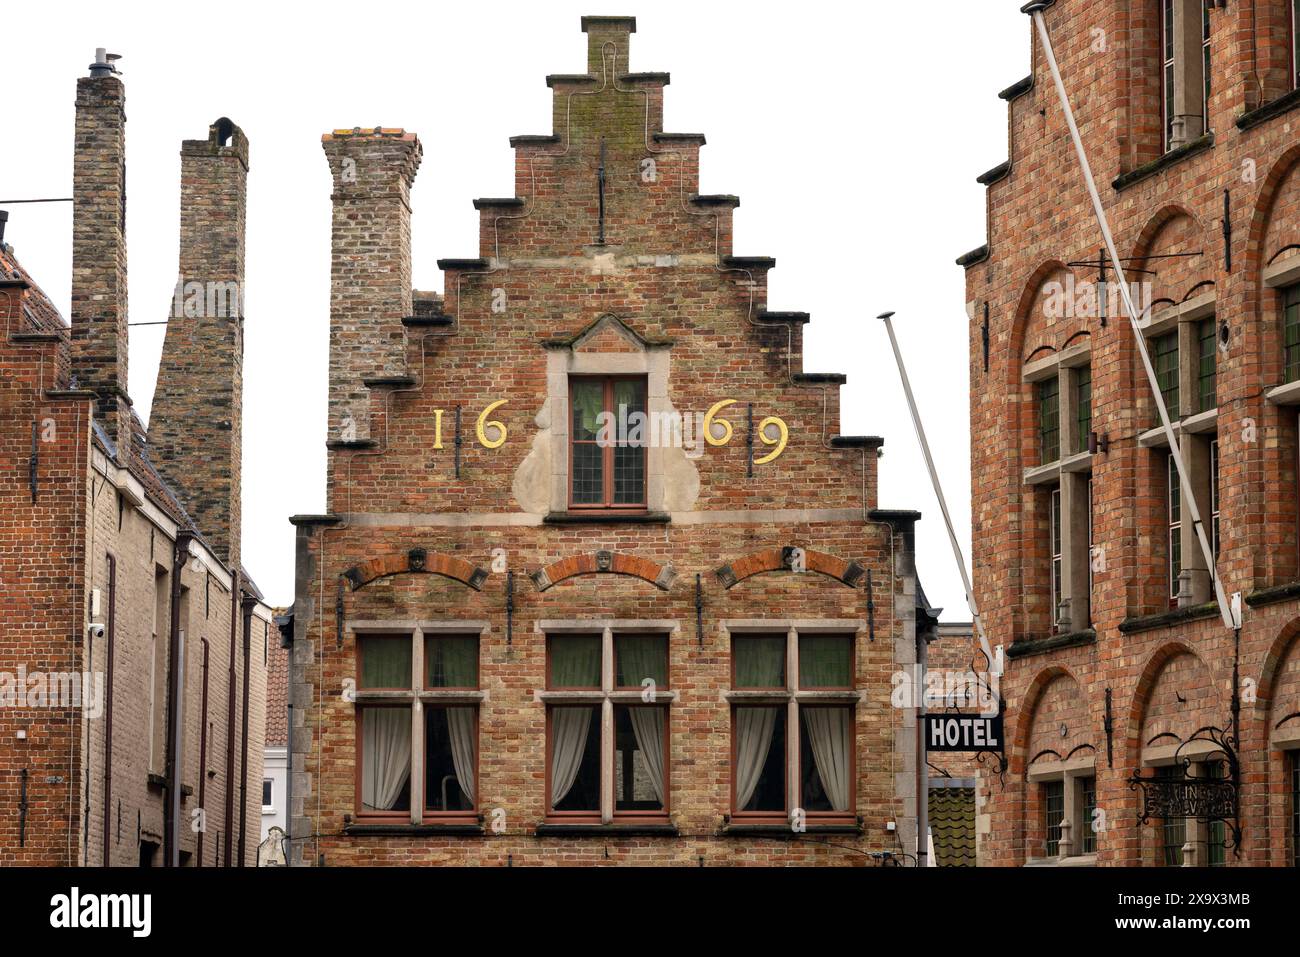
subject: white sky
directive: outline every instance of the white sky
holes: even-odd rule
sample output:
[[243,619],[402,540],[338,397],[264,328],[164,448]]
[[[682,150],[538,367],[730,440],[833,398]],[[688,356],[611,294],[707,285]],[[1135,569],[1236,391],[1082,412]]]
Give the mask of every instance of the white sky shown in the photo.
[[[969,561],[968,366],[963,274],[952,260],[985,240],[985,194],[973,177],[1007,158],[1006,104],[995,93],[1029,72],[1029,25],[1016,0],[768,4],[529,2],[498,0],[491,4],[365,3],[14,4],[4,15],[5,122],[0,130],[0,199],[70,195],[75,85],[99,45],[117,53],[127,92],[130,320],[165,320],[177,273],[180,140],[201,137],[219,115],[233,118],[250,138],[244,417],[243,534],[245,565],[271,601],[287,605],[293,594],[293,534],[288,515],[324,511],[330,180],[319,137],[333,127],[401,126],[420,135],[425,156],[413,190],[415,287],[442,290],[436,258],[477,256],[478,218],[470,199],[513,194],[511,135],[552,132],[546,74],[581,72],[586,62],[581,14],[636,15],[630,69],[672,72],[664,110],[668,132],[704,132],[701,191],[738,194],[735,253],[774,256],[769,308],[810,311],[805,370],[847,372],[842,432],[884,435],[880,506],[920,509],[919,567],[929,598],[953,620],[969,617],[935,500],[931,492],[879,313],[892,309],[942,480]],[[71,252],[71,204],[11,205],[6,240],[67,317]],[[142,414],[150,405],[164,328],[131,329],[130,390]]]

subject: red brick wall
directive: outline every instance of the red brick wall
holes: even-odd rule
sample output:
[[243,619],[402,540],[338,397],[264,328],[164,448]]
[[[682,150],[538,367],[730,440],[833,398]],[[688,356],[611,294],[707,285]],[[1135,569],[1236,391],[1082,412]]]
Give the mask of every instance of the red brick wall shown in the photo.
[[[1180,682],[1179,728],[1227,722],[1231,694],[1232,636],[1211,613],[1191,622],[1123,633],[1123,620],[1166,610],[1163,460],[1135,443],[1137,433],[1151,427],[1155,413],[1126,318],[1074,320],[1047,331],[1041,321],[1042,287],[1070,261],[1094,259],[1101,244],[1050,76],[1035,40],[1033,87],[1010,101],[1011,171],[989,187],[989,256],[966,269],[971,357],[972,492],[977,596],[994,642],[1009,643],[1047,636],[1044,493],[1023,483],[1022,470],[1037,463],[1036,415],[1021,371],[1032,349],[1060,350],[1070,338],[1086,331],[1092,344],[1093,429],[1109,438],[1109,453],[1093,456],[1095,536],[1106,551],[1106,571],[1097,573],[1092,598],[1096,643],[1013,659],[1005,682],[1013,740],[1022,741],[1042,676],[1062,669],[1079,682],[1098,746],[1100,800],[1113,829],[1098,839],[1102,863],[1137,863],[1141,845],[1134,794],[1125,781],[1139,761],[1145,725],[1161,716],[1165,682]],[[1217,358],[1223,547],[1218,569],[1228,591],[1247,595],[1297,578],[1295,413],[1267,403],[1261,392],[1280,383],[1280,331],[1275,292],[1262,286],[1261,271],[1284,248],[1300,241],[1292,112],[1242,130],[1236,118],[1283,92],[1285,47],[1280,44],[1283,3],[1257,4],[1254,40],[1251,4],[1211,10],[1214,49],[1213,146],[1118,189],[1113,181],[1159,155],[1158,67],[1150,44],[1158,25],[1157,4],[1060,2],[1045,13],[1057,56],[1122,257],[1199,250],[1201,257],[1135,263],[1156,269],[1154,298],[1174,301],[1215,289],[1218,317],[1231,325],[1229,348]],[[1261,702],[1243,705],[1245,862],[1280,862],[1286,842],[1279,811],[1262,812],[1266,794],[1280,795],[1278,762],[1268,762]],[[994,863],[1017,864],[1025,859],[1025,763],[1033,754],[1016,748],[1005,789],[992,785],[987,853]],[[1262,686],[1268,662],[1300,608],[1292,599],[1245,609],[1240,674]],[[1104,760],[1105,689],[1113,693],[1114,767]],[[1225,188],[1231,191],[1232,269],[1226,268],[1222,230]],[[984,303],[990,304],[990,369],[984,370],[981,329]],[[1185,657],[1161,664],[1174,642],[1186,648]],[[1076,280],[1095,280],[1096,268],[1076,267]],[[1259,441],[1240,440],[1253,422]],[[1106,49],[1098,50],[1096,30],[1105,30]]]
[[[696,199],[700,137],[661,136],[663,74],[627,74],[627,27],[589,22],[589,74],[553,78],[555,136],[516,139],[516,192],[523,202],[481,202],[480,263],[447,262],[441,326],[406,330],[403,372],[414,381],[372,384],[368,420],[356,432],[374,446],[335,445],[330,457],[329,523],[300,522],[294,664],[294,853],[330,864],[397,863],[870,863],[864,852],[900,849],[887,823],[907,824],[911,814],[896,786],[916,769],[897,732],[903,716],[889,704],[890,675],[912,652],[915,587],[909,519],[894,527],[866,517],[876,502],[876,444],[829,448],[839,426],[838,380],[804,382],[799,323],[762,320],[770,260],[731,260],[730,198]],[[491,630],[481,643],[480,813],[505,809],[506,831],[481,837],[357,837],[342,832],[356,814],[354,705],[340,697],[345,681],[357,678],[355,636],[335,616],[336,589],[348,568],[397,556],[396,573],[343,592],[343,620],[487,620]],[[723,620],[851,619],[857,622],[856,798],[863,832],[832,838],[849,850],[806,841],[718,836],[730,806],[730,655]],[[680,697],[671,710],[671,813],[677,838],[538,838],[533,832],[545,815],[545,705],[533,695],[545,686],[545,642],[537,621],[577,618],[674,620],[669,679]],[[518,492],[547,424],[548,354],[610,314],[626,325],[630,338],[606,329],[574,350],[625,359],[643,350],[670,349],[667,395],[676,411],[702,413],[725,398],[733,439],[692,461],[699,488],[674,473],[668,523],[550,525]],[[334,278],[331,440],[340,437],[338,410],[375,366],[354,369],[357,344],[401,335],[405,299],[384,292],[406,258],[402,248],[354,243],[348,187],[372,188],[342,181],[342,155],[398,190],[418,149],[398,131],[336,132],[325,141],[335,179],[335,262],[362,276],[384,265],[384,277],[362,286]],[[758,551],[798,545],[871,570],[875,640],[869,640],[865,590],[819,573],[765,572],[725,589],[715,572]],[[677,578],[666,591],[636,577],[584,574],[540,592],[528,575],[559,561],[556,579],[599,548],[675,570]],[[752,402],[754,425],[773,414],[790,424],[784,455],[747,475],[747,407]],[[442,576],[407,573],[405,554],[427,548],[430,568],[448,556],[491,571],[479,592]],[[474,435],[479,413],[497,400],[507,400],[491,415],[508,429],[504,445],[486,449]],[[516,584],[512,639],[506,642],[505,574],[491,559],[502,548]],[[606,174],[606,245],[600,246],[597,181],[603,137]],[[405,219],[398,210],[373,231],[405,243]],[[460,406],[464,441],[459,478],[455,475],[454,410]],[[703,584],[703,637],[696,635],[695,575]],[[440,450],[435,447],[437,409],[443,410]],[[770,450],[755,440],[755,458]]]

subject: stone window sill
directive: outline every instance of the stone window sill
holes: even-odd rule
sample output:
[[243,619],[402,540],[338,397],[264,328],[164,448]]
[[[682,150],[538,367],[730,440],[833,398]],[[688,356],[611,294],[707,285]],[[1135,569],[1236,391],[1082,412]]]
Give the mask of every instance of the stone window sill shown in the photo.
[[1237,117],[1236,124],[1239,130],[1245,131],[1286,113],[1300,106],[1300,90],[1294,90]]
[[789,824],[776,824],[746,823],[733,820],[722,827],[719,832],[720,836],[731,837],[797,838],[802,834],[821,834],[862,835],[864,830],[860,823],[808,823],[804,831],[795,833]]
[[1216,602],[1202,604],[1175,609],[1170,611],[1151,615],[1131,617],[1119,623],[1119,630],[1126,634],[1147,631],[1195,620],[1216,617],[1220,611]]
[[543,520],[548,525],[581,524],[669,524],[671,519],[668,513],[660,512],[638,511],[619,512],[615,511],[596,511],[586,512],[580,511],[552,512],[547,514]]
[[1118,192],[1159,173],[1175,165],[1183,160],[1213,147],[1215,143],[1214,132],[1209,132],[1197,139],[1169,151],[1159,158],[1120,176],[1113,183],[1113,188]]
[[623,837],[679,837],[679,831],[673,823],[666,821],[662,823],[594,824],[573,824],[552,822],[539,824],[535,830],[535,836],[568,837],[595,837],[600,838]]
[[344,834],[351,836],[392,837],[429,836],[482,836],[485,830],[481,824],[468,822],[464,823],[386,824],[375,822],[362,822],[346,825],[343,830]]

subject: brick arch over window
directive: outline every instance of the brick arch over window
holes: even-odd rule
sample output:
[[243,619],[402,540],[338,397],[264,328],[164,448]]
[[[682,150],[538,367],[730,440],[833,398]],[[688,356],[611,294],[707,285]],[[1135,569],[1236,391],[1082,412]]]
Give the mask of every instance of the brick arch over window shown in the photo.
[[1149,741],[1159,739],[1156,744],[1172,742],[1171,735],[1183,741],[1201,727],[1210,724],[1222,726],[1227,719],[1227,704],[1217,692],[1210,669],[1188,645],[1179,640],[1163,644],[1148,659],[1136,684],[1129,710],[1125,744],[1130,766],[1140,767],[1142,759],[1142,751]]
[[[1053,757],[1063,761],[1090,749],[1095,752],[1096,737],[1084,694],[1076,677],[1070,670],[1060,666],[1051,666],[1039,672],[1026,690],[1016,726],[1012,733],[1012,751],[1010,766],[1013,774],[1023,774],[1037,757]],[[1063,738],[1059,732],[1063,723],[1068,733]]]
[[441,553],[432,553],[422,548],[415,548],[404,552],[397,552],[370,559],[348,569],[342,577],[347,580],[354,591],[380,578],[406,573],[435,574],[457,581],[476,591],[481,589],[488,576],[488,572],[461,559]]
[[797,545],[764,549],[734,560],[716,570],[715,575],[727,590],[748,578],[767,572],[794,570],[798,552],[802,550],[805,569],[839,581],[855,589],[865,576],[865,568],[856,562],[845,560],[831,554],[802,548]]
[[[1271,733],[1277,723],[1297,710],[1300,699],[1300,617],[1284,627],[1270,648],[1263,662],[1255,708],[1258,717],[1266,721],[1265,735]],[[1300,722],[1299,717],[1290,720]]]
[[1009,343],[1006,381],[1015,395],[1023,386],[1023,366],[1032,354],[1038,358],[1060,349],[1066,341],[1073,338],[1076,329],[1047,341],[1048,331],[1043,321],[1044,286],[1056,277],[1063,277],[1071,271],[1063,262],[1054,260],[1041,264],[1026,283],[1016,305]]
[[661,565],[650,560],[628,554],[605,550],[575,555],[558,560],[531,574],[532,579],[538,591],[545,591],[563,581],[577,576],[597,574],[614,574],[641,579],[664,591],[669,591],[676,576],[675,572],[670,565]]
[[[1256,344],[1239,357],[1242,378],[1271,388],[1294,379],[1294,372],[1286,370],[1285,287],[1294,281],[1273,275],[1278,268],[1286,270],[1291,256],[1300,256],[1300,181],[1300,145],[1282,154],[1265,173],[1262,169],[1241,268],[1249,279],[1243,290],[1240,330],[1233,328],[1232,345],[1249,340]],[[1257,422],[1259,447],[1273,449],[1271,455],[1244,454],[1229,445],[1222,467],[1237,470],[1243,487],[1274,486],[1281,492],[1235,510],[1247,512],[1241,521],[1263,528],[1262,547],[1250,549],[1251,574],[1264,585],[1281,585],[1300,577],[1300,546],[1296,532],[1300,514],[1300,485],[1295,464],[1300,453],[1300,432],[1297,407],[1260,402],[1247,413]]]
[[[1019,479],[1025,469],[1041,464],[1038,385],[1025,379],[1027,363],[1051,358],[1068,346],[1085,340],[1080,334],[1089,332],[1091,320],[1070,314],[1049,317],[1049,294],[1071,297],[1071,285],[1076,293],[1089,277],[1076,273],[1060,260],[1047,260],[1038,266],[1023,287],[1015,312],[1008,343],[1005,374],[1006,394],[1014,400],[1004,404],[1000,427],[1012,454],[1008,503],[1019,515],[1018,531],[1020,545],[1009,560],[1008,577],[1018,612],[1012,620],[1012,640],[1051,633],[1057,614],[1051,603],[1051,559],[1049,553],[1051,494],[1047,486],[1027,486]],[[1060,292],[1050,286],[1060,284]]]
[[[1154,311],[1213,290],[1216,272],[1222,261],[1221,241],[1216,243],[1207,233],[1199,219],[1185,207],[1177,204],[1168,204],[1155,213],[1140,232],[1133,246],[1132,261],[1124,266],[1155,270],[1155,276],[1134,272],[1127,276],[1131,288],[1135,283],[1148,282],[1152,283],[1151,305]],[[1143,257],[1197,251],[1202,255],[1144,262]],[[1144,304],[1138,299],[1135,303],[1141,310]]]

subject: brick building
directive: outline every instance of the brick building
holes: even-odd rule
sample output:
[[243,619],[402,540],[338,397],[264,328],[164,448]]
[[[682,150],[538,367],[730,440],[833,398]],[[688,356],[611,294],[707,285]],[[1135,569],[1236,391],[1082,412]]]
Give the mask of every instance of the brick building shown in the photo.
[[[1187,514],[1134,338],[1113,284],[1099,286],[1100,238],[1041,45],[1033,36],[1032,74],[1000,93],[1009,107],[1010,159],[979,177],[988,197],[988,244],[963,256],[969,316],[975,582],[990,635],[1005,648],[1010,768],[1004,783],[986,775],[981,848],[984,864],[1295,864],[1300,776],[1300,565],[1297,404],[1300,400],[1300,148],[1297,144],[1297,6],[1292,0],[1092,2],[1060,0],[1047,6],[1045,18],[1110,222],[1142,315],[1141,323],[1227,593],[1241,594],[1245,616],[1238,646],[1214,605],[1212,579]],[[1142,820],[1145,796],[1190,792],[1183,777],[1224,780],[1199,790],[1238,805],[1226,814],[1188,817],[1171,806]],[[1226,730],[1238,739],[1225,747],[1210,740]]]
[[72,317],[69,325],[12,253],[0,242],[0,306],[6,315],[0,350],[0,611],[0,863],[24,865],[223,865],[253,862],[258,840],[266,654],[276,634],[267,605],[240,563],[239,536],[242,298],[223,298],[242,287],[247,140],[227,119],[181,147],[180,284],[168,327],[148,432],[132,408],[128,385],[124,87],[102,50],[89,75],[77,82],[73,196]]
[[409,189],[423,158],[419,139],[399,128],[336,130],[322,139],[334,181],[327,514],[296,516],[298,558],[291,666],[290,862],[312,864],[870,864],[869,854],[914,852],[916,775],[914,712],[890,707],[890,674],[915,659],[916,633],[935,626],[916,589],[912,512],[877,510],[877,438],[838,435],[840,375],[802,372],[803,313],[768,310],[767,278],[773,259],[732,254],[734,196],[698,194],[701,135],[661,132],[666,74],[630,72],[631,17],[585,17],[586,71],[547,77],[554,94],[553,133],[515,137],[515,196],[474,201],[482,216],[477,257],[442,260],[444,295],[411,290]]

